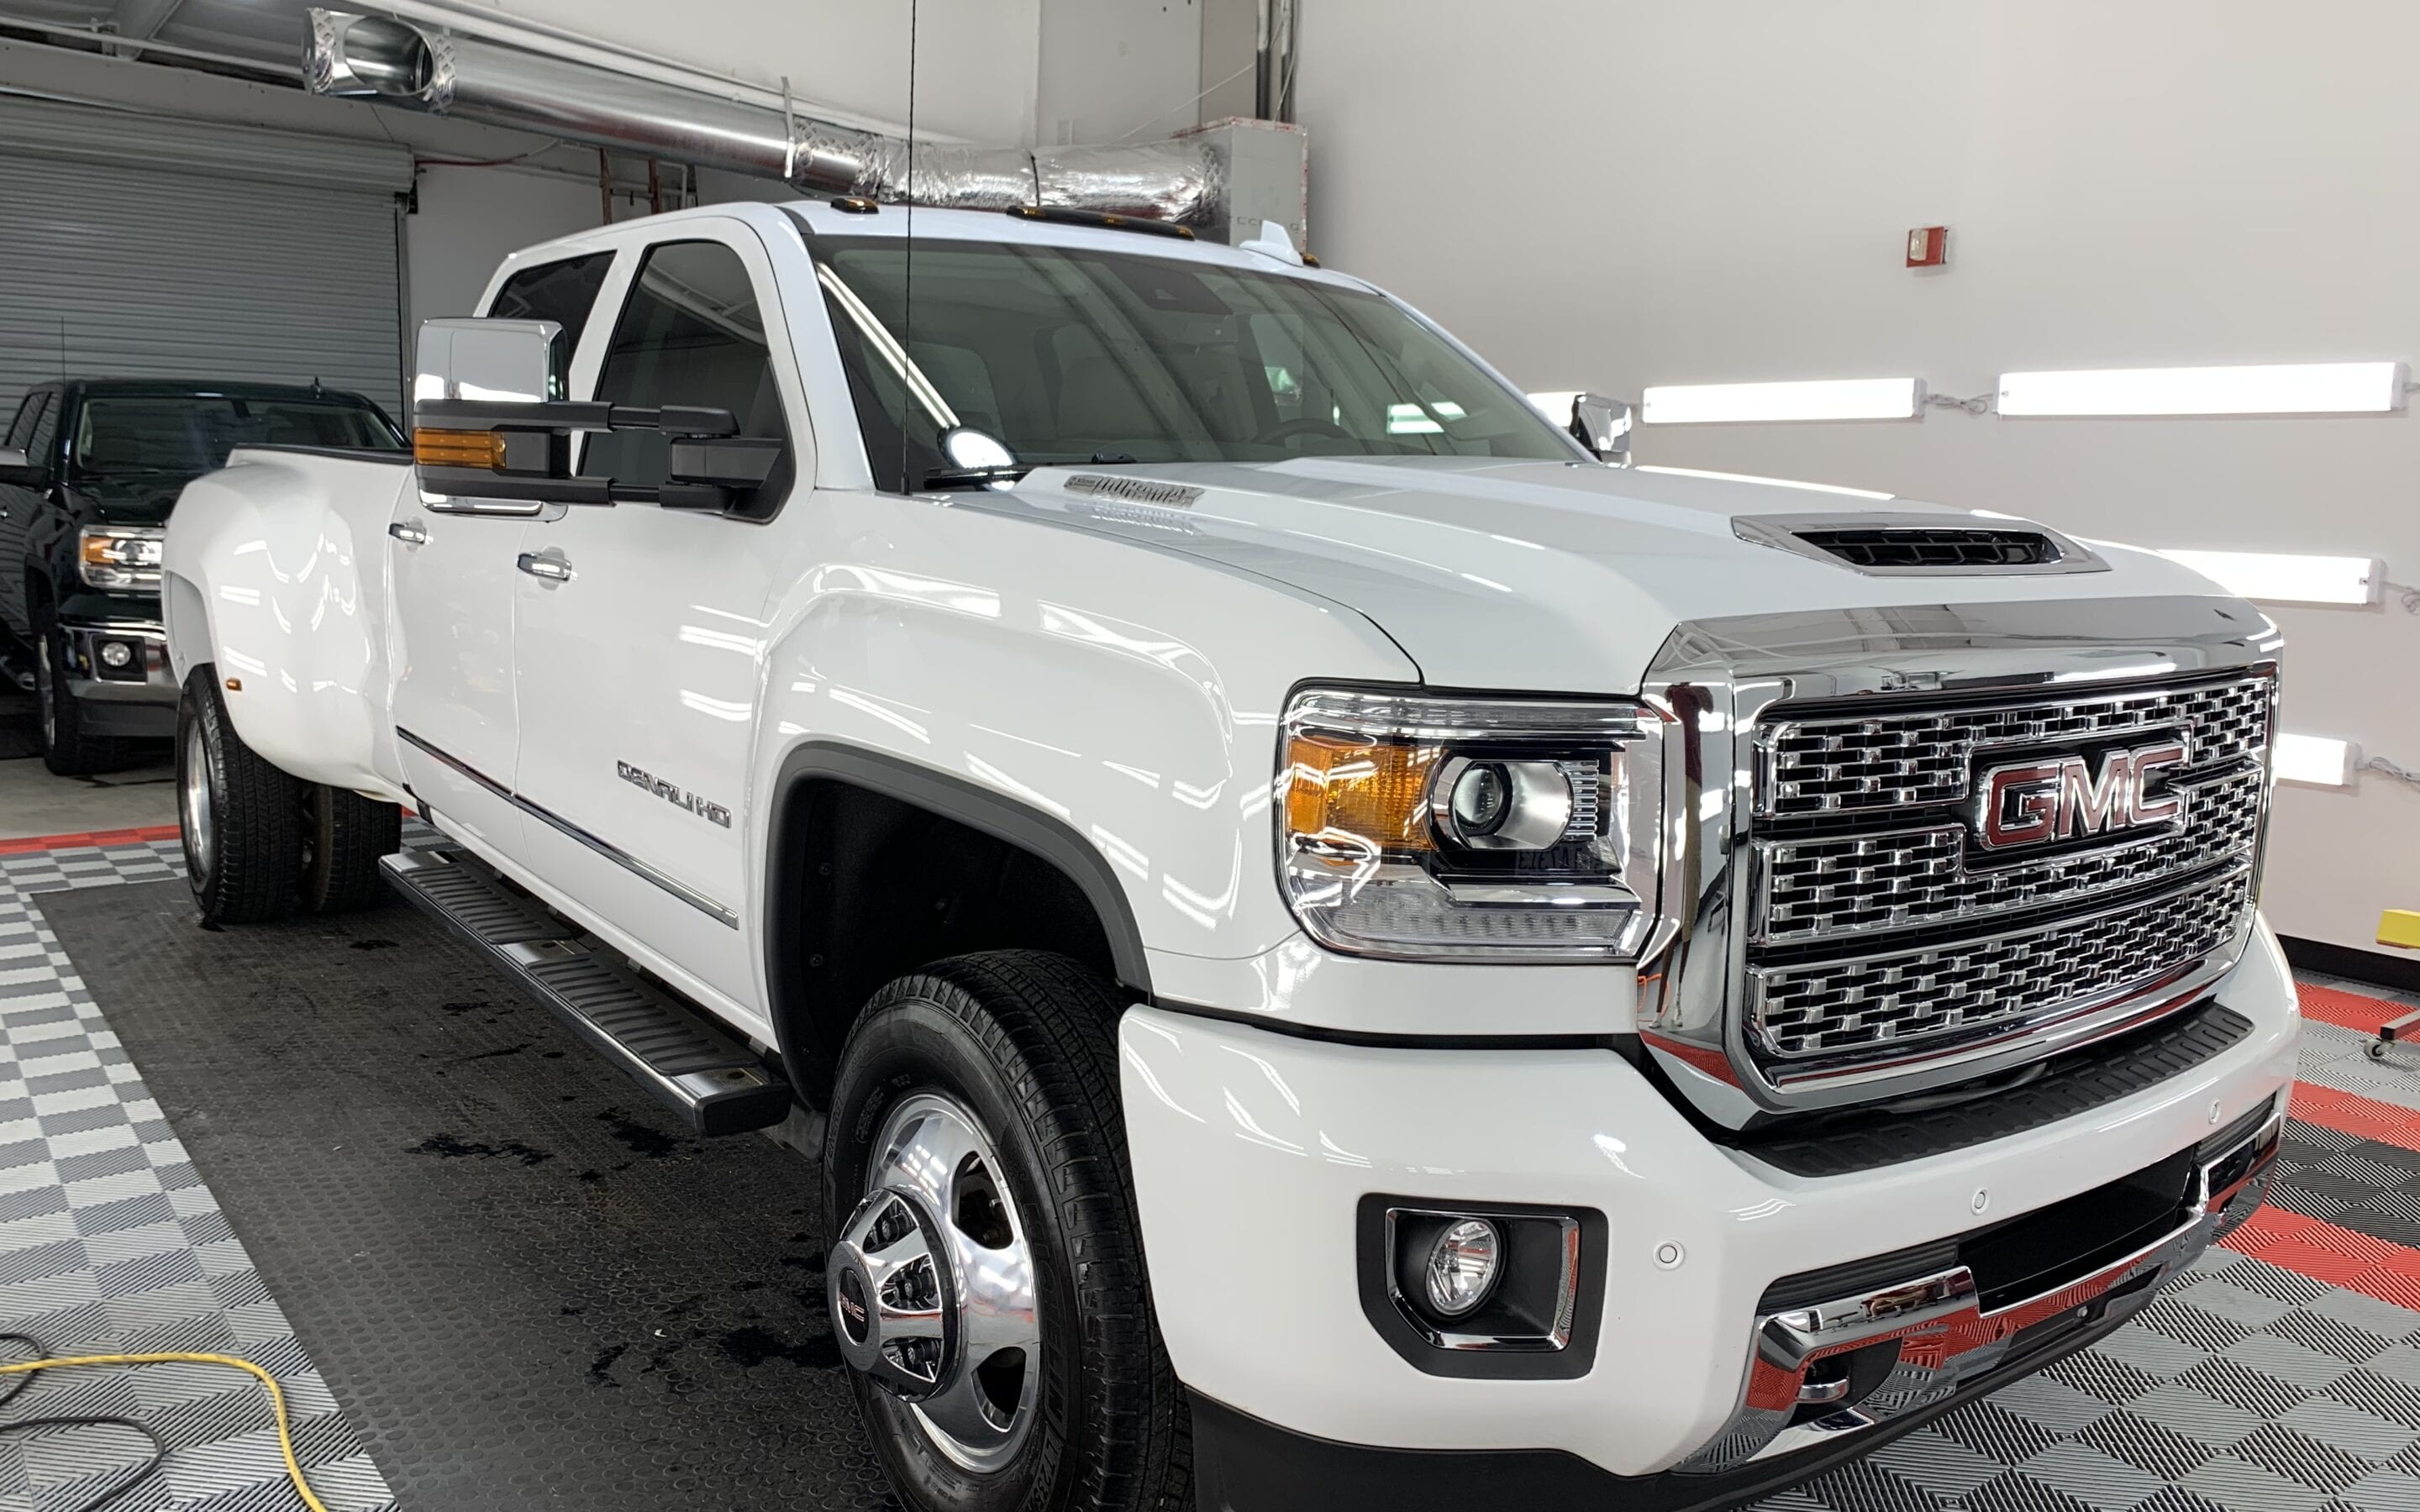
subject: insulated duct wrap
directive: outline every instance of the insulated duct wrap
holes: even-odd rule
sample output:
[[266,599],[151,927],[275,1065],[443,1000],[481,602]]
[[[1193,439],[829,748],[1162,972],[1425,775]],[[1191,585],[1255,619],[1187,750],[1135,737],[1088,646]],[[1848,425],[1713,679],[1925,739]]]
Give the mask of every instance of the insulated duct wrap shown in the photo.
[[1224,220],[1218,154],[1201,138],[1033,152],[1021,147],[919,143],[820,119],[802,110],[780,111],[572,62],[506,44],[443,33],[401,20],[312,8],[305,36],[304,84],[312,93],[357,98],[641,154],[784,180],[804,193],[853,195],[935,208],[1004,209],[1028,204],[1206,226]]

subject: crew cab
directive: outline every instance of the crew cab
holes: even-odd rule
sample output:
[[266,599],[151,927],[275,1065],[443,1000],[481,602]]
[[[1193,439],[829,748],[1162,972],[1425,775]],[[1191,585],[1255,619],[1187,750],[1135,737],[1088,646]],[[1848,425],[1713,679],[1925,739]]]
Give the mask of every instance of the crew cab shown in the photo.
[[[901,1503],[914,1510],[1730,1505],[1838,1463],[2117,1329],[2264,1196],[2299,1032],[2290,977],[2257,910],[2281,640],[2262,614],[2167,559],[1992,513],[1624,463],[1620,407],[1581,395],[1566,425],[1409,306],[1349,274],[1309,265],[1274,227],[1239,248],[1118,222],[830,202],[706,208],[611,226],[510,256],[473,317],[423,330],[410,460],[243,449],[183,493],[164,557],[189,872],[206,919],[356,903],[385,881],[455,928],[705,1133],[819,1125],[831,1330]],[[395,815],[410,809],[442,839],[396,853]]]
[[186,481],[219,467],[239,443],[400,451],[405,443],[391,421],[369,399],[318,387],[88,378],[38,385],[23,395],[0,447],[0,624],[27,649],[37,696],[42,752],[52,771],[70,775],[103,769],[126,759],[128,740],[173,735],[179,687],[169,671],[159,604],[159,554],[168,513]]

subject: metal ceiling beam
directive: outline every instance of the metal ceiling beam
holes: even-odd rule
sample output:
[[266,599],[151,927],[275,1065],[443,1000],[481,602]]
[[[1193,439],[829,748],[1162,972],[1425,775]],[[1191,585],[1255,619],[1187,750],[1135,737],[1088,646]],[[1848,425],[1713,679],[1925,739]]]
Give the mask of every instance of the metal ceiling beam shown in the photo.
[[[117,0],[105,25],[119,37],[130,40],[146,41],[156,37],[179,8],[183,0]],[[137,59],[144,50],[139,47],[121,47],[114,50],[119,56]]]

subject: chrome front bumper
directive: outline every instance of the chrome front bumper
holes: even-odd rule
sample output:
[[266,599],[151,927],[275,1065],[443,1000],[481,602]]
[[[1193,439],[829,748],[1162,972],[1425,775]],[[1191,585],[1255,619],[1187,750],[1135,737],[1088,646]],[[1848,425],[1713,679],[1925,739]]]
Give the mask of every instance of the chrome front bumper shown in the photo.
[[[2262,1204],[2286,1117],[2281,1097],[2255,1128],[2205,1151],[2192,1178],[2182,1220],[2172,1232],[2086,1275],[1986,1311],[1975,1273],[1963,1264],[1866,1291],[1761,1316],[1741,1407],[1714,1441],[1677,1468],[1681,1473],[1714,1474],[1825,1444],[1944,1400],[1975,1380],[2084,1324],[2135,1310]],[[1855,1373],[1844,1357],[1879,1346],[1896,1347],[1888,1375],[1861,1399],[1836,1411],[1821,1412],[1823,1403],[1846,1399]]]

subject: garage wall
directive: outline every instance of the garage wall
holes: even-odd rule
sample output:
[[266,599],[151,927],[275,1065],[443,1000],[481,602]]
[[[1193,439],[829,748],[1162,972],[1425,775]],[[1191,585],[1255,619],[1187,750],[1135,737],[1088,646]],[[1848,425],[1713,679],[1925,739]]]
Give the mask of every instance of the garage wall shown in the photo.
[[[2420,50],[2420,9],[2388,0],[2348,0],[2294,16],[2245,0],[2038,0],[2022,8],[1880,0],[1817,8],[1787,0],[1532,0],[1517,27],[1488,23],[1446,0],[1325,0],[1304,7],[1300,108],[1314,140],[1312,222],[1330,262],[1394,285],[1530,385],[1635,394],[1647,383],[1916,374],[1947,394],[1983,394],[2004,369],[2420,357],[2420,303],[2410,296],[2412,248],[2420,245],[2420,138],[2409,129],[2405,63]],[[2364,420],[2004,421],[1942,413],[1917,423],[1704,427],[1643,433],[1642,460],[1826,480],[2031,515],[2080,532],[2153,545],[2381,555],[2397,581],[2420,582],[2420,413]],[[2340,944],[2366,945],[2381,907],[2420,905],[2420,793],[2372,774],[2353,793],[2283,788],[2265,903],[2281,931]],[[2420,767],[2420,616],[2383,609],[2272,609],[2289,638],[2287,724]],[[1905,229],[1949,224],[1951,268],[1917,274],[1900,266]]]
[[494,168],[424,166],[418,172],[417,211],[405,221],[412,320],[470,315],[488,280],[507,254],[535,243],[598,226],[601,219],[597,186],[559,175]]
[[[911,0],[812,0],[770,7],[758,0],[692,0],[672,7],[656,0],[509,0],[489,9],[778,89],[785,72],[797,98],[896,122],[906,117]],[[1040,0],[915,0],[914,14],[925,36],[919,61],[917,113],[920,128],[975,140],[1024,143],[1032,141]]]

